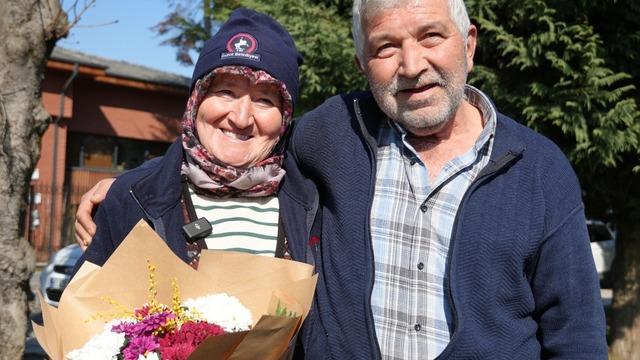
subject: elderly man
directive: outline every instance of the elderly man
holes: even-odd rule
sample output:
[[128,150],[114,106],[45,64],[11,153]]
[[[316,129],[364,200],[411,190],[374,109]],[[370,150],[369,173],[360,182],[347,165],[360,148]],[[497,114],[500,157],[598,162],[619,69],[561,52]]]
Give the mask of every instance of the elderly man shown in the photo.
[[462,0],[421,0],[413,1],[355,0],[353,10],[353,29],[359,66],[369,81],[371,92],[343,95],[332,98],[299,120],[289,146],[287,177],[279,196],[285,212],[298,219],[285,224],[293,258],[313,263],[320,275],[314,307],[301,334],[307,358],[363,359],[532,359],[536,358],[605,359],[607,355],[603,309],[589,244],[578,181],[561,151],[546,139],[499,113],[484,93],[464,83],[472,66],[478,31],[471,25]]
[[534,359],[538,358],[605,359],[607,355],[604,318],[597,279],[590,250],[578,180],[560,150],[548,140],[499,113],[486,95],[465,83],[472,66],[478,30],[471,25],[462,0],[354,0],[353,28],[359,67],[367,77],[372,91],[333,97],[298,121],[290,142],[285,167],[288,172],[278,195],[292,258],[314,264],[320,276],[313,308],[299,336],[306,359]]

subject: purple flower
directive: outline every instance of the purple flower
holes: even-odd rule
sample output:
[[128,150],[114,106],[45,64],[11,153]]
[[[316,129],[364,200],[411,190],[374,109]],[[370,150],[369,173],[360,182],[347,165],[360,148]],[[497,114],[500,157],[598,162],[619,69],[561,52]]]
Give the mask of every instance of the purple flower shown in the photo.
[[155,330],[160,333],[164,333],[164,328],[167,324],[168,320],[175,319],[176,314],[162,312],[149,315],[143,319],[136,323],[123,322],[117,325],[113,326],[112,331],[118,333],[123,333],[128,337],[151,336]]
[[132,337],[129,342],[127,346],[123,351],[124,359],[127,360],[137,360],[140,355],[144,356],[147,352],[151,352],[159,348],[159,344],[156,338],[152,336],[142,336],[138,337]]
[[131,333],[131,329],[134,324],[135,323],[124,321],[112,326],[111,331],[115,333],[123,333],[126,335],[130,333]]
[[167,325],[168,320],[176,318],[175,314],[171,313],[166,313],[162,312],[162,313],[151,314],[138,323],[134,325],[134,331],[138,334],[150,335],[155,331],[159,330],[163,328]]

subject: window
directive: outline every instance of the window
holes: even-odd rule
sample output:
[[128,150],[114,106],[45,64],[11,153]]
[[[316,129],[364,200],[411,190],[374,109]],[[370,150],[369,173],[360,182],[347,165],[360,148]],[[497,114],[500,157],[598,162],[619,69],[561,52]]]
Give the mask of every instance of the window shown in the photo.
[[70,133],[67,148],[68,159],[70,167],[78,167],[90,169],[119,170],[119,171],[126,170],[137,167],[145,161],[154,157],[163,155],[170,145],[169,143],[148,141],[93,135],[78,133]]

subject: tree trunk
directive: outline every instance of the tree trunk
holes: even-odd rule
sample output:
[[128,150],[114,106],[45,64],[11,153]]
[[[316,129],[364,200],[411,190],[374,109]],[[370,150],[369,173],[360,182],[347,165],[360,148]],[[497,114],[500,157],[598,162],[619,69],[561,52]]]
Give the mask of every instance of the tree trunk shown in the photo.
[[27,329],[27,293],[29,289],[29,280],[34,268],[34,252],[23,236],[24,225],[22,220],[26,207],[26,201],[29,181],[39,155],[41,137],[48,124],[49,116],[41,105],[41,92],[40,87],[47,59],[57,40],[67,33],[67,15],[61,8],[59,0],[1,0],[0,5],[0,80],[0,286],[0,359],[22,359]]
[[611,351],[612,358],[617,360],[626,359],[640,359],[640,228],[637,219],[619,225],[619,237],[617,243],[617,251],[614,271],[613,306],[611,326],[611,338],[612,342]]

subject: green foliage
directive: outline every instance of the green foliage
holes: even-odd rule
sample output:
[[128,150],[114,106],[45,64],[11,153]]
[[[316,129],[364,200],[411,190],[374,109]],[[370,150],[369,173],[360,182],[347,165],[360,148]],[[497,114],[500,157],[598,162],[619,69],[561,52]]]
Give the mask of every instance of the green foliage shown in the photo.
[[[468,0],[467,4],[472,20],[479,28],[479,43],[475,59],[475,66],[469,81],[489,94],[503,112],[521,121],[553,139],[563,149],[575,166],[586,192],[587,206],[598,203],[596,213],[616,207],[616,190],[629,191],[628,186],[612,190],[609,178],[614,170],[618,179],[637,179],[640,168],[640,111],[638,107],[639,93],[636,85],[640,79],[637,67],[640,59],[640,7],[632,1],[554,1],[534,0],[520,1],[516,7],[510,0]],[[603,202],[600,196],[611,199]]]
[[194,51],[199,51],[205,40],[211,36],[214,11],[214,0],[178,0],[169,2],[174,9],[163,20],[152,28],[157,34],[166,38],[160,43],[164,45],[170,45],[176,49],[176,59],[181,63],[187,65],[195,64],[192,56]]
[[293,312],[289,310],[284,306],[282,305],[280,300],[278,300],[278,302],[276,306],[275,315],[275,316],[282,317],[298,317],[297,313]]
[[313,3],[318,4],[323,4],[328,7],[328,6],[332,6],[337,10],[338,14],[345,18],[350,24],[351,20],[351,9],[353,2],[352,0],[312,0]]
[[[344,1],[336,0],[221,0],[216,2],[213,23],[224,21],[232,10],[238,7],[248,7],[271,15],[285,26],[291,33],[299,50],[305,59],[301,69],[301,81],[299,103],[296,114],[300,114],[318,105],[332,95],[366,87],[366,81],[357,69],[354,60],[354,49],[350,31],[350,16],[343,11],[351,6]],[[189,26],[173,28],[180,34],[207,34],[202,29],[202,13],[199,12],[182,21]],[[199,51],[199,43],[193,42],[192,48]]]

